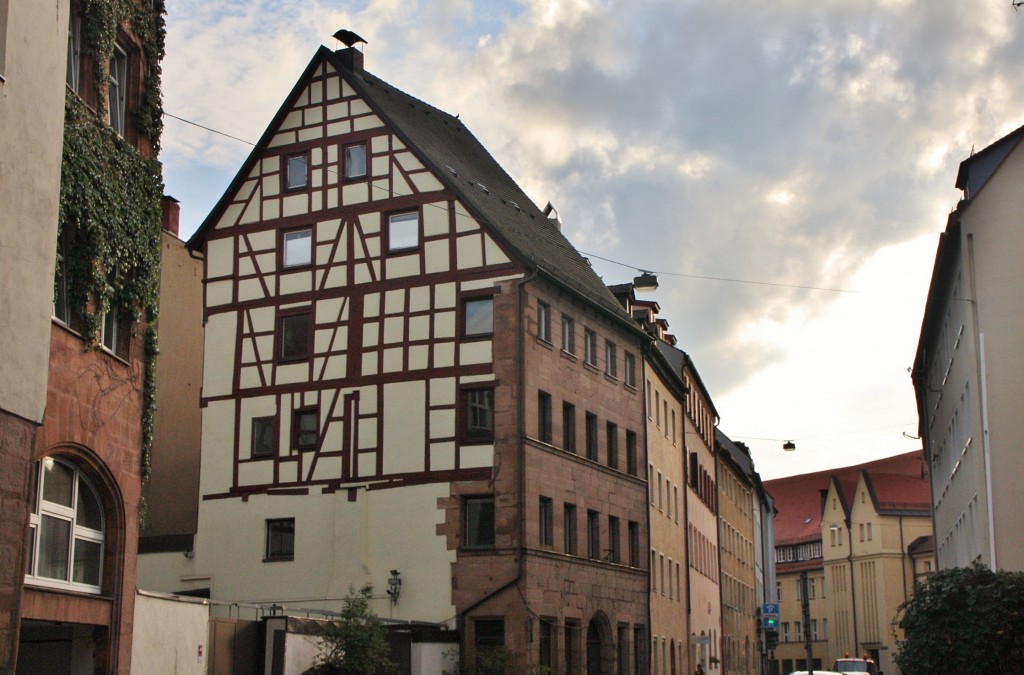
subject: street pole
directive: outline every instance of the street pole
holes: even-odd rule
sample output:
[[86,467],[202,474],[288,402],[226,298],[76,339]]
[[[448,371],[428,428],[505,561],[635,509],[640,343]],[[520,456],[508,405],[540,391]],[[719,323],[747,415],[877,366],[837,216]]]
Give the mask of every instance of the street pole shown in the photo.
[[804,641],[806,653],[808,675],[814,675],[813,665],[811,636],[810,625],[810,612],[808,590],[808,574],[806,570],[800,573],[800,578],[801,602],[803,623]]

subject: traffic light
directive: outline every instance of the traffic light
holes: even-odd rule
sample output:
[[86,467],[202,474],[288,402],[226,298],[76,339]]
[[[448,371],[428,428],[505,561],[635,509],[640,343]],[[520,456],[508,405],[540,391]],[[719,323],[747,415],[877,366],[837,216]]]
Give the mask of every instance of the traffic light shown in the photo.
[[774,628],[766,630],[765,634],[766,644],[766,649],[773,650],[778,645],[779,639],[778,631]]
[[771,616],[765,618],[764,625],[765,629],[769,631],[778,631],[778,618]]

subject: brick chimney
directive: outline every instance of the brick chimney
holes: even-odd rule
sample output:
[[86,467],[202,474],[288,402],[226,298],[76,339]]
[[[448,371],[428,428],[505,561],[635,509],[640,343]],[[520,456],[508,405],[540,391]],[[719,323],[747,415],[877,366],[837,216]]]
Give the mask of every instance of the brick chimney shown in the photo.
[[349,47],[343,49],[337,50],[336,54],[347,68],[353,72],[359,72],[363,71],[364,54],[354,47]]
[[164,195],[161,200],[161,223],[162,229],[176,236],[179,234],[179,224],[180,206],[178,201],[169,195]]

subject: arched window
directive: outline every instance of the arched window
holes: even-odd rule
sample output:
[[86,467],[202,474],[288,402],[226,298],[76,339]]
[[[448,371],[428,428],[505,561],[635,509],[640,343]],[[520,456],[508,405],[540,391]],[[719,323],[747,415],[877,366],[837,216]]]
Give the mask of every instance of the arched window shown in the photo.
[[64,588],[93,593],[101,593],[101,587],[105,526],[102,504],[94,487],[87,477],[71,463],[54,457],[48,457],[37,463],[34,476],[33,507],[30,522],[26,576],[26,582],[33,585]]

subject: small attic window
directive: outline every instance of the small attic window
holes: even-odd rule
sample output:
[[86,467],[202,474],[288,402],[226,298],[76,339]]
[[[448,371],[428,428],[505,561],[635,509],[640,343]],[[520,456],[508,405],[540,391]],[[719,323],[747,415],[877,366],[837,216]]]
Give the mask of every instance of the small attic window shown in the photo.
[[356,180],[365,178],[367,174],[367,168],[366,145],[364,142],[345,146],[343,152],[343,179],[348,180]]
[[307,154],[302,154],[289,156],[285,158],[285,165],[284,186],[285,190],[296,190],[306,188],[309,180],[308,161]]

